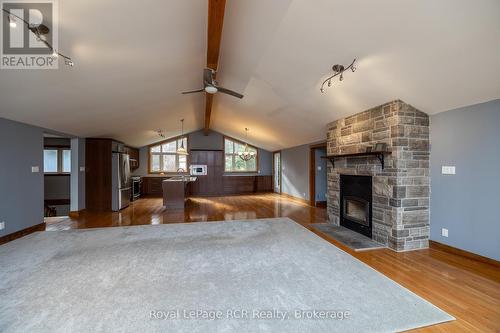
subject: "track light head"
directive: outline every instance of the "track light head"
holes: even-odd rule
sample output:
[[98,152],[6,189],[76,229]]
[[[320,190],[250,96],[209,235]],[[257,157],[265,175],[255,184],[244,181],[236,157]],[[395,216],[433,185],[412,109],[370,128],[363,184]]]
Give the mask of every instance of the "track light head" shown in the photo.
[[15,19],[12,15],[8,15],[9,26],[12,28],[16,28],[17,26],[16,20]]

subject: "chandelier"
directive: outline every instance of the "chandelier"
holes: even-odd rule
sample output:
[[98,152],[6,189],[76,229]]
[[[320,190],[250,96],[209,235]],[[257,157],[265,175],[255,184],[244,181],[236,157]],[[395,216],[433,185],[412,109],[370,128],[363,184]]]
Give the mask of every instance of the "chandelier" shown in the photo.
[[7,16],[8,21],[11,28],[17,28],[17,22],[15,21],[20,21],[22,26],[26,26],[35,36],[38,41],[44,44],[52,52],[52,56],[55,60],[60,57],[65,60],[64,61],[67,66],[73,67],[74,63],[71,58],[57,51],[47,40],[47,36],[50,31],[49,27],[43,24],[31,24],[27,21],[20,17],[3,8],[1,9]]
[[[244,161],[248,161],[254,158],[256,154],[254,151],[249,151],[248,143],[245,143],[245,148],[243,152],[238,152],[238,156]],[[249,129],[247,128],[245,128],[246,134],[246,141],[248,141],[248,133]]]
[[355,58],[350,65],[346,68],[342,65],[337,64],[331,67],[334,73],[334,74],[323,81],[320,91],[323,93],[325,92],[325,85],[326,85],[331,88],[332,83],[332,79],[338,76],[339,76],[339,81],[343,81],[343,76],[344,72],[350,69],[353,73],[354,71],[355,73],[356,67],[354,67],[354,62],[355,64],[356,60]]

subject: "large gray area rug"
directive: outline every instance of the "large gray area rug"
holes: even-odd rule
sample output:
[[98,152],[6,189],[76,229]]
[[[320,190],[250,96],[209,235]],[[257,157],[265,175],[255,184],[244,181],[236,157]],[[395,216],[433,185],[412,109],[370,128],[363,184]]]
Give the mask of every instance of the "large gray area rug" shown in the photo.
[[0,332],[310,332],[396,332],[452,320],[450,316],[288,218],[258,220],[128,227],[37,233],[4,245],[0,246]]

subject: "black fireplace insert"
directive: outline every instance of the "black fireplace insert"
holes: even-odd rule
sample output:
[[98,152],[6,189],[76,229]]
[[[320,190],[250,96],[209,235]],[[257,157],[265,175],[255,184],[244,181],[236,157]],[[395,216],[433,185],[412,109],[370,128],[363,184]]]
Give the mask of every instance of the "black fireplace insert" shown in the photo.
[[372,176],[340,175],[340,199],[341,203],[340,208],[340,224],[343,226],[360,233],[368,237],[372,238]]

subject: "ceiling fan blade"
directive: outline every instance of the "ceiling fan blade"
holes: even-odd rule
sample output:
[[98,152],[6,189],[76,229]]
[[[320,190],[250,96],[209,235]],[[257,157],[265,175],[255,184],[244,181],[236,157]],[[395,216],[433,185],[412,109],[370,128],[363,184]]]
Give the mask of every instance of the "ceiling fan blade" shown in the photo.
[[203,92],[205,91],[203,87],[202,89],[199,89],[190,91],[182,92],[182,94],[189,94]]
[[244,97],[243,95],[228,89],[220,87],[217,87],[218,91],[219,92],[227,94],[241,99]]

